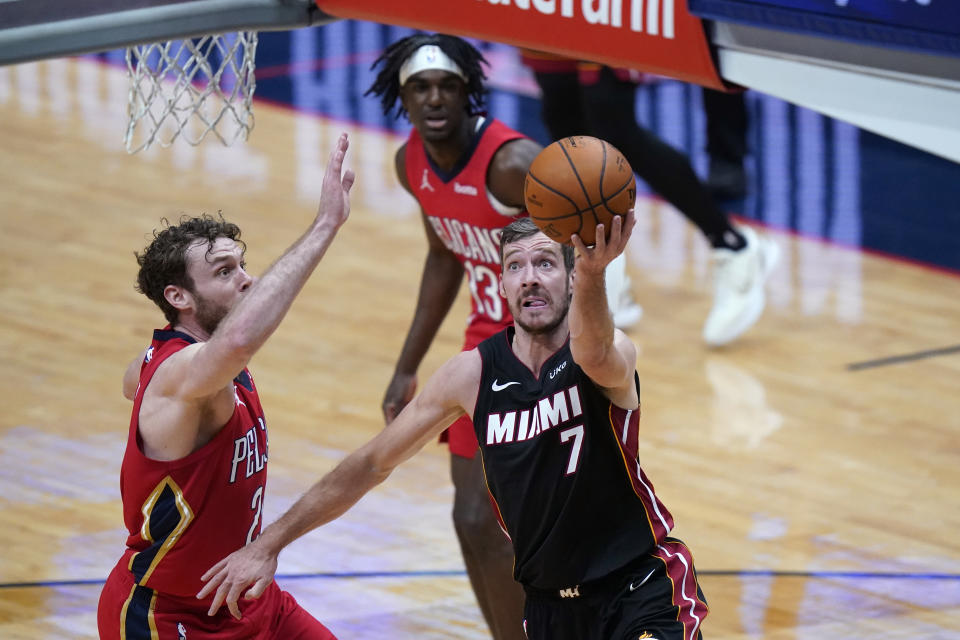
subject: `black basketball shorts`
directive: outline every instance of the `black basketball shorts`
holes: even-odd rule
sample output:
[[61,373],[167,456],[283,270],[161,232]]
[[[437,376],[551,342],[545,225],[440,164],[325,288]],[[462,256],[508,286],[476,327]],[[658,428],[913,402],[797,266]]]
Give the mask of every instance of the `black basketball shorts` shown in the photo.
[[708,606],[698,584],[691,554],[685,545],[677,539],[667,538],[650,553],[640,557],[626,567],[596,581],[549,591],[527,588],[524,627],[529,640],[701,640],[700,627],[708,612]]

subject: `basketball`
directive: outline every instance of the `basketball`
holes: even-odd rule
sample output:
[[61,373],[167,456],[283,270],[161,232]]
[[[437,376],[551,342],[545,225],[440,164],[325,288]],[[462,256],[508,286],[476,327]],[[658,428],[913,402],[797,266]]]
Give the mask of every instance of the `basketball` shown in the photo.
[[595,244],[597,224],[604,224],[605,237],[609,238],[613,216],[624,216],[635,204],[636,186],[633,171],[623,155],[612,145],[597,138],[586,136],[572,136],[557,141],[544,148],[533,161],[526,176],[524,190],[526,207],[530,217],[546,235],[559,243],[569,243],[571,234],[578,234],[587,246]]

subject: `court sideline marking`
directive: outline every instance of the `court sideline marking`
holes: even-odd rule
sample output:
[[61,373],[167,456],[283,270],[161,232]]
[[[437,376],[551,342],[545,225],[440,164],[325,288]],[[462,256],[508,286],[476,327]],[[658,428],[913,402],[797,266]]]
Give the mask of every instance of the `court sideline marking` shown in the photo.
[[[829,571],[724,570],[702,570],[697,572],[700,576],[727,577],[759,577],[833,579],[876,579],[960,581],[960,573],[926,572],[909,573],[893,572]],[[465,570],[425,570],[423,571],[378,571],[356,572],[326,572],[295,574],[278,574],[274,577],[278,580],[400,578],[466,577]],[[104,584],[105,579],[80,579],[25,582],[0,583],[0,589],[65,587],[70,586],[94,586]]]
[[911,353],[858,362],[849,364],[846,367],[848,371],[858,371],[866,369],[919,360],[943,355],[947,355],[960,352],[960,344],[941,348],[919,351]]

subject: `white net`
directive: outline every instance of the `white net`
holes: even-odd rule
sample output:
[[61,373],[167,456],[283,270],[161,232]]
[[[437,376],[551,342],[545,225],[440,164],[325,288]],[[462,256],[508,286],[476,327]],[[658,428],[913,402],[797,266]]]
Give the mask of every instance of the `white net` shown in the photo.
[[257,40],[257,32],[238,32],[133,46],[127,49],[126,60],[131,84],[129,96],[129,118],[125,139],[127,152],[135,153],[156,143],[166,147],[180,137],[192,145],[198,144],[211,132],[226,146],[240,139],[246,140],[253,126],[252,97],[255,89],[254,64]]

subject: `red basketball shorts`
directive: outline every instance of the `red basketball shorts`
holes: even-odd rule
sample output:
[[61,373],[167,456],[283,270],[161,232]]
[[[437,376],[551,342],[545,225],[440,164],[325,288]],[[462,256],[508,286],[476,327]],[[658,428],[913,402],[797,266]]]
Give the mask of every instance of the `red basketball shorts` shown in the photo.
[[198,601],[194,597],[170,596],[135,584],[129,571],[118,565],[110,574],[101,593],[98,609],[98,627],[101,640],[213,640],[337,640],[332,633],[297,603],[293,596],[281,590],[274,581],[258,600],[241,601],[242,619],[236,620],[231,616],[225,606],[213,617],[206,615],[210,600]]

